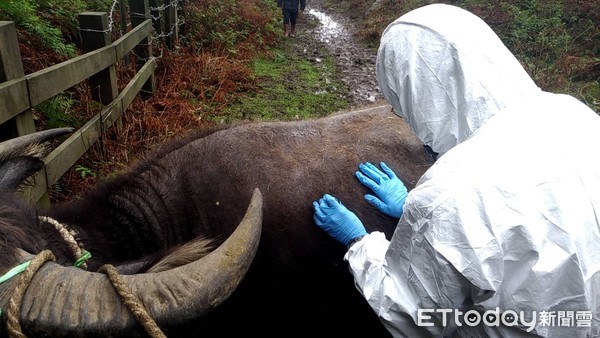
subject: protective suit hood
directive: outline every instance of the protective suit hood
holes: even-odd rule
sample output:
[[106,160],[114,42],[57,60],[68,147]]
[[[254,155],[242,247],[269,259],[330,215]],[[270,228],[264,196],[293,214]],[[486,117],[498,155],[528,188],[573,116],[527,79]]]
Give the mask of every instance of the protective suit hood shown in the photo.
[[[377,60],[377,76],[382,92],[397,114],[406,120],[423,143],[443,155],[426,172],[407,196],[397,228],[389,241],[383,233],[372,232],[353,245],[346,254],[357,287],[394,337],[600,337],[600,156],[600,117],[586,105],[572,96],[542,92],[489,27],[473,14],[456,7],[438,4],[421,7],[399,18],[385,30]],[[484,320],[488,311],[513,315],[520,320],[490,323]],[[479,320],[470,323],[466,313]]]
[[496,35],[480,18],[465,10],[449,5],[436,4],[422,7],[405,14],[388,26],[382,36],[377,58],[377,80],[384,97],[392,106],[396,114],[405,119],[422,142],[441,155],[468,138],[491,117],[540,91],[524,69]]

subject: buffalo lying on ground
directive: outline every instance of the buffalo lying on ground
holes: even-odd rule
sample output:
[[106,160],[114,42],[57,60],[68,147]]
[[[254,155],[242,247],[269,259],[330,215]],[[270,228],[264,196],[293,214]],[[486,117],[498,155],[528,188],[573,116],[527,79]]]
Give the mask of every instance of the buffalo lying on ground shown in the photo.
[[[72,267],[73,255],[49,222],[61,223],[76,232],[77,242],[92,254],[88,270],[95,271],[103,264],[113,264],[123,273],[127,286],[169,336],[317,336],[330,335],[352,337],[366,331],[372,337],[388,335],[355,287],[343,258],[346,249],[315,226],[312,219],[312,202],[327,192],[336,195],[361,218],[368,231],[379,230],[390,236],[397,221],[378,212],[362,199],[367,190],[353,177],[359,163],[385,161],[411,189],[432,161],[408,128],[387,106],[306,121],[254,123],[205,131],[168,143],[148,155],[129,171],[111,178],[80,198],[47,210],[35,210],[17,199],[14,190],[27,177],[40,168],[41,161],[32,155],[36,149],[0,153],[0,274],[45,249],[53,250],[59,264],[48,263],[37,273],[23,298],[20,321],[24,331],[33,336],[48,334],[52,336],[144,336],[143,331],[117,297],[105,275]],[[205,257],[162,272],[150,272],[164,253],[174,258],[187,250],[181,244],[199,236],[225,242]],[[5,307],[17,282],[15,277],[0,286],[0,307]],[[254,256],[258,234],[261,241]]]

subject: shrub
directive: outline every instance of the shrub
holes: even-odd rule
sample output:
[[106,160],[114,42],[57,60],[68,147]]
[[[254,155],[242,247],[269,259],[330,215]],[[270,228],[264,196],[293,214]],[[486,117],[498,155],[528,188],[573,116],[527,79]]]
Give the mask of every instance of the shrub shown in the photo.
[[29,34],[28,39],[38,40],[42,47],[47,48],[65,57],[70,58],[75,56],[77,50],[73,42],[77,40],[78,28],[77,15],[82,12],[92,10],[107,10],[112,0],[94,0],[90,1],[80,0],[2,0],[0,3],[0,20],[14,21],[17,26]]
[[16,25],[22,28],[33,37],[37,37],[44,46],[51,49],[56,52],[65,56],[70,57],[74,56],[76,49],[72,44],[65,43],[60,29],[52,26],[49,22],[45,20],[38,15],[38,5],[29,0],[8,0],[6,1],[0,1],[0,18],[3,20],[14,21]]
[[185,26],[186,36],[185,40],[187,45],[199,50],[209,48],[213,50],[220,50],[228,53],[235,54],[248,48],[259,49],[275,43],[276,39],[275,20],[278,16],[274,13],[276,9],[275,1],[263,0],[256,1],[240,0],[201,1],[197,0],[188,2],[186,10]]

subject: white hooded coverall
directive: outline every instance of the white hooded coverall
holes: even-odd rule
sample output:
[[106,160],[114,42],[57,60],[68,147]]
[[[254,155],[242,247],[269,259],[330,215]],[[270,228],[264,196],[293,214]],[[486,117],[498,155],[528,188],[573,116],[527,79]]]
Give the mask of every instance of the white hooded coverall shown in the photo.
[[[397,114],[406,120],[420,140],[441,155],[405,199],[404,212],[390,242],[379,232],[373,232],[351,246],[345,257],[354,276],[356,285],[387,328],[396,337],[450,336],[455,337],[600,337],[600,147],[600,116],[571,96],[547,93],[540,90],[492,30],[478,17],[457,7],[437,4],[419,8],[400,17],[384,30],[377,59],[377,78],[382,92]],[[472,311],[469,324],[458,312]],[[482,318],[491,311],[495,317]],[[481,315],[477,324],[475,312]]]

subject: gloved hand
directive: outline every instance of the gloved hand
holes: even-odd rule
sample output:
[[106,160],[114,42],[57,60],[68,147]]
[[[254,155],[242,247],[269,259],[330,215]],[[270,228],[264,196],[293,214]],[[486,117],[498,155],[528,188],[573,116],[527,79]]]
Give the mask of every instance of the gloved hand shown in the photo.
[[329,194],[325,194],[319,201],[312,202],[315,211],[313,217],[315,222],[319,227],[327,232],[331,236],[346,246],[354,239],[367,234],[366,230],[362,223],[354,213],[349,210],[338,200]]
[[408,192],[404,184],[384,162],[379,163],[383,171],[382,171],[372,164],[368,162],[365,164],[360,164],[356,176],[360,182],[372,190],[376,196],[369,194],[363,196],[367,201],[385,214],[393,217],[400,218],[403,212],[403,208]]

